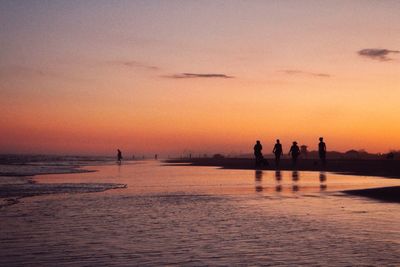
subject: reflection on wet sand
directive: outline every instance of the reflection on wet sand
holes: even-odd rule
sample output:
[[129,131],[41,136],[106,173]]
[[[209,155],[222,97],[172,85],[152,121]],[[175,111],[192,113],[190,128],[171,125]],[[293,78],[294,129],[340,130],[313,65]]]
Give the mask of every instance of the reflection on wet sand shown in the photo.
[[292,180],[296,182],[299,180],[299,172],[297,170],[293,170],[295,171],[292,171]]
[[293,180],[292,190],[293,192],[297,192],[301,189],[300,188],[298,184],[299,178],[299,174],[297,170],[293,170],[295,171],[292,171],[292,182]]
[[282,175],[280,170],[276,170],[275,173],[275,178],[276,182],[275,191],[277,192],[281,192],[282,190],[281,179],[282,181]]
[[261,170],[256,170],[255,173],[255,191],[258,192],[262,192],[264,188],[263,189],[262,183],[263,171]]
[[[292,184],[283,182],[283,174],[280,170],[276,170],[274,174],[275,178],[275,192],[290,192],[295,193],[301,191],[312,191],[319,187],[319,191],[323,191],[327,190],[327,177],[326,172],[322,171],[318,173],[319,181],[319,186],[318,182],[312,186],[308,185],[309,183],[307,177],[305,177],[306,181],[303,181],[304,185],[300,187],[300,175],[299,171],[295,170],[291,171],[291,176]],[[261,181],[262,173],[256,173],[256,182],[257,180]],[[265,186],[263,189],[265,190]]]
[[325,172],[323,171],[322,170],[319,174],[320,186],[320,191],[325,191],[327,189],[327,185],[326,183],[327,177]]

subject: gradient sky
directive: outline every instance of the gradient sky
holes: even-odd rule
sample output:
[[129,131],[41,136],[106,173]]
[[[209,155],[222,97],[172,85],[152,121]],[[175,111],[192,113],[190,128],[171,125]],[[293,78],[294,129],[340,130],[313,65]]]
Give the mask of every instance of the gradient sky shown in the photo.
[[319,136],[324,136],[329,150],[365,149],[371,152],[385,152],[391,149],[400,149],[400,1],[198,1],[34,1],[2,0],[0,6],[0,153],[114,154],[117,146],[125,153],[140,154],[144,153],[179,154],[186,150],[195,153],[250,153],[256,139],[260,139],[264,145],[264,154],[270,151],[276,138],[280,138],[286,151],[293,140],[308,145],[311,150],[316,148]]

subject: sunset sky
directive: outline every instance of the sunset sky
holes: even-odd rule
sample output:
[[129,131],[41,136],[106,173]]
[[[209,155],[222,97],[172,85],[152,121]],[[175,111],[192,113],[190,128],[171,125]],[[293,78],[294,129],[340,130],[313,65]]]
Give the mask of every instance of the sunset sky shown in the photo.
[[36,1],[2,0],[0,6],[0,153],[114,154],[117,147],[127,154],[145,154],[178,155],[184,151],[196,153],[251,153],[255,140],[260,139],[266,153],[270,151],[276,138],[281,138],[286,153],[290,143],[295,140],[316,150],[319,136],[324,136],[329,150],[365,149],[371,152],[386,152],[390,149],[400,149],[400,1],[195,1]]

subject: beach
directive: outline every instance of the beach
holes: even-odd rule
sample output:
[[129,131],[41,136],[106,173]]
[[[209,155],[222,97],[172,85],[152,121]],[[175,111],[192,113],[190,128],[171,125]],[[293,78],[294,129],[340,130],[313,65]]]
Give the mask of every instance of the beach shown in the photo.
[[222,169],[208,166],[186,166],[167,164],[157,161],[137,161],[81,167],[82,173],[36,175],[31,179],[37,184],[50,185],[54,188],[62,188],[67,184],[79,187],[112,184],[119,184],[127,186],[96,192],[58,192],[21,198],[18,203],[2,207],[0,211],[0,266],[52,265],[63,266],[71,265],[78,266],[98,265],[115,266],[148,266],[171,265],[191,266],[206,265],[262,265],[271,266],[316,265],[333,266],[367,265],[394,266],[400,264],[397,256],[400,251],[400,206],[396,203],[384,202],[361,196],[346,194],[342,191],[399,186],[399,180],[393,179],[336,174],[328,172]]

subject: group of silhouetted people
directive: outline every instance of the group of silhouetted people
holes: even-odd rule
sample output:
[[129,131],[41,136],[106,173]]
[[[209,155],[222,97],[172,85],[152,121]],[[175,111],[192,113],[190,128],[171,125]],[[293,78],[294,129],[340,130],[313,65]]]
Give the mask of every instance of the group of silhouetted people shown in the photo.
[[[263,165],[268,165],[267,161],[264,157],[262,153],[262,146],[259,140],[257,140],[254,146],[254,150],[255,162],[256,167],[259,167]],[[277,139],[272,152],[274,154],[276,167],[279,167],[280,163],[281,156],[283,155],[283,149],[279,139]],[[288,154],[291,156],[293,166],[297,165],[297,160],[301,153],[301,151],[295,140],[291,146]],[[326,145],[323,140],[323,136],[319,138],[318,150],[319,158],[324,167],[326,163]]]

